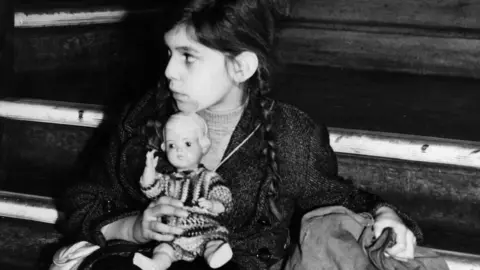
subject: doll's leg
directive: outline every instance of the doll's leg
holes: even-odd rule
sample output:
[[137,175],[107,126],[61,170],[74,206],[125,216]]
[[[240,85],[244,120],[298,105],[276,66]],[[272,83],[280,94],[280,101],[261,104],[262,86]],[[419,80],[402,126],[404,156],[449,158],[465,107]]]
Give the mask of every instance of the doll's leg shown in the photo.
[[170,244],[164,243],[160,243],[153,251],[152,258],[149,258],[139,253],[134,254],[133,263],[143,270],[164,270],[168,269],[175,260],[174,250]]
[[232,250],[229,244],[222,240],[214,240],[206,243],[204,254],[204,257],[211,268],[218,268],[222,266],[228,262],[232,258],[233,254]]

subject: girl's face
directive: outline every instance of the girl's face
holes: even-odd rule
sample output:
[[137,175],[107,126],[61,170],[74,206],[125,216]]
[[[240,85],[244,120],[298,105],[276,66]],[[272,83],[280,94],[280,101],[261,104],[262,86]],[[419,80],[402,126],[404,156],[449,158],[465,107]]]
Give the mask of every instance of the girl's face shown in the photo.
[[165,71],[165,74],[169,82],[169,87],[177,104],[178,109],[183,112],[196,112],[204,109],[217,110],[217,111],[234,109],[242,104],[242,100],[243,92],[241,88],[232,78],[230,71],[233,66],[223,53],[209,48],[192,39],[187,31],[185,26],[180,25],[174,28],[165,34],[164,39],[169,51],[170,58]]

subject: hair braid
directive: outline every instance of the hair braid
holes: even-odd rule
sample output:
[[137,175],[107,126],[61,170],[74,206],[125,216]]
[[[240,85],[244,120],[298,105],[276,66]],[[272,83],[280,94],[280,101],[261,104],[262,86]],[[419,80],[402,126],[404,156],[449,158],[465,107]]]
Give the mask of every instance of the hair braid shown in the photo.
[[270,88],[269,83],[269,74],[267,69],[263,68],[259,68],[257,72],[258,90],[256,91],[258,98],[261,111],[260,113],[262,122],[261,130],[264,138],[264,146],[262,153],[266,158],[268,165],[267,171],[269,168],[273,174],[273,177],[268,177],[268,172],[266,175],[268,190],[268,197],[270,209],[273,214],[280,222],[283,218],[276,204],[276,200],[278,193],[280,177],[278,170],[278,166],[276,152],[276,146],[274,140],[274,134],[271,116],[272,112],[268,105],[268,103],[264,96],[264,94],[269,92]]

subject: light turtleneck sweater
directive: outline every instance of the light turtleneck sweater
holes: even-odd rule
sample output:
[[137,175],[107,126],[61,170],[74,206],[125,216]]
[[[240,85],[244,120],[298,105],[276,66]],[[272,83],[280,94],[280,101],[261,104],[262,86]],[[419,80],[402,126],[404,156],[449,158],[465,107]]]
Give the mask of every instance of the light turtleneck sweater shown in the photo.
[[242,115],[248,101],[248,99],[244,104],[232,110],[224,111],[211,111],[207,109],[197,112],[206,122],[208,127],[208,134],[211,141],[211,145],[207,153],[203,157],[201,161],[206,168],[212,170],[216,168],[220,163],[233,133]]

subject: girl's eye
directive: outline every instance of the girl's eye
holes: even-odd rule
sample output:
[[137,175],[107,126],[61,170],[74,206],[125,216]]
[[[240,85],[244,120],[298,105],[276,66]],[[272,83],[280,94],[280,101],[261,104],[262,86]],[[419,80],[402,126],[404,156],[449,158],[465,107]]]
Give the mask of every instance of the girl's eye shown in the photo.
[[191,142],[185,142],[185,144],[187,147],[191,147],[192,143],[191,145]]
[[174,144],[168,144],[168,148],[171,149],[175,148]]
[[185,62],[189,63],[193,63],[195,61],[195,57],[188,53],[184,53],[183,55],[185,59]]

